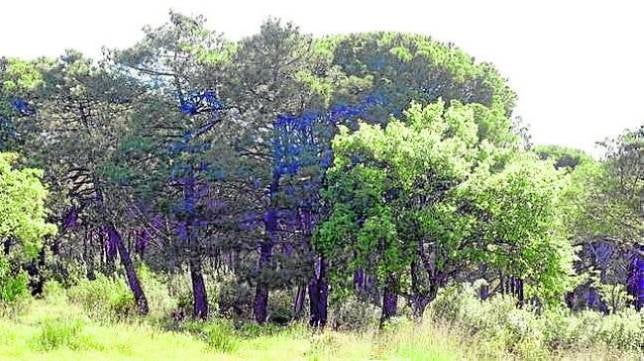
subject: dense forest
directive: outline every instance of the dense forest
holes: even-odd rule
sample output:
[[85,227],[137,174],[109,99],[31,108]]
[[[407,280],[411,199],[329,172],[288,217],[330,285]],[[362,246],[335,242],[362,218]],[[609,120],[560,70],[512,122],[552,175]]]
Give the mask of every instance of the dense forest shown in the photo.
[[[483,341],[505,335],[502,347],[466,357],[553,359],[559,350],[601,347],[615,353],[602,359],[637,358],[644,342],[641,308],[644,304],[643,165],[644,126],[626,130],[617,138],[598,139],[604,151],[600,158],[567,147],[532,144],[528,128],[512,114],[517,96],[493,64],[479,62],[455,46],[440,43],[425,35],[384,32],[315,37],[276,19],[267,19],[257,34],[233,42],[205,27],[205,19],[171,12],[169,22],[159,27],[146,27],[144,37],[128,49],[104,49],[102,58],[93,60],[72,49],[56,59],[0,59],[0,246],[0,359],[42,359],[25,351],[11,351],[11,344],[21,337],[10,330],[34,310],[59,304],[80,309],[85,321],[58,318],[33,325],[47,352],[60,347],[78,351],[83,327],[142,322],[207,340],[219,353],[234,352],[233,343],[266,334],[276,337],[297,328],[304,338],[359,330],[394,336],[421,327],[450,324]],[[544,324],[537,342],[526,331],[513,339],[506,328],[493,332],[492,313],[505,320],[510,313]],[[305,353],[311,359],[326,359],[325,346],[315,353]],[[438,359],[412,352],[398,359]],[[69,340],[55,336],[70,331]]]

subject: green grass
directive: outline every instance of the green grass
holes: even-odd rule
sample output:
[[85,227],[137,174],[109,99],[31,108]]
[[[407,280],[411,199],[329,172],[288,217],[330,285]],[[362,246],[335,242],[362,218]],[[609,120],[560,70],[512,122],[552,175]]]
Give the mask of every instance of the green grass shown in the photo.
[[[392,360],[400,361],[517,359],[501,350],[493,354],[480,352],[484,345],[477,340],[466,337],[453,326],[442,326],[428,322],[421,324],[403,322],[382,332],[332,332],[316,333],[301,325],[294,325],[284,328],[268,327],[264,328],[248,327],[247,331],[235,329],[229,321],[218,320],[205,323],[188,322],[178,326],[178,330],[172,331],[162,327],[160,322],[150,320],[132,319],[126,322],[92,320],[85,316],[81,308],[68,303],[64,298],[45,301],[41,300],[33,301],[19,317],[0,319],[0,360],[25,361],[82,360],[103,361],[125,360],[129,361],[198,360],[245,361],[249,360],[286,361],[295,360],[314,361],[337,360]],[[573,360],[625,360],[628,355],[613,354],[601,349],[584,349],[557,355],[556,359]],[[544,358],[537,353],[529,359],[553,359],[553,355]]]

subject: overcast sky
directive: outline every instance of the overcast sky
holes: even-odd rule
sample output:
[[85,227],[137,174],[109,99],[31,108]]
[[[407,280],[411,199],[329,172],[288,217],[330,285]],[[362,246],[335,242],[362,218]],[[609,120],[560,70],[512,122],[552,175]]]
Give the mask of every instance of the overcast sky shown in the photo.
[[99,55],[101,46],[128,47],[142,36],[141,27],[146,24],[158,25],[165,21],[170,8],[189,14],[204,14],[208,19],[208,25],[234,39],[257,32],[262,21],[270,15],[293,21],[305,32],[320,34],[383,30],[423,33],[441,41],[454,43],[480,60],[493,62],[518,93],[519,101],[515,114],[523,117],[530,125],[535,143],[557,144],[580,148],[598,154],[593,142],[644,124],[644,1],[636,0],[584,1],[562,0],[520,1],[482,0],[367,1],[335,0],[297,1],[197,0],[0,0],[0,55],[31,58],[42,55],[57,56],[67,48],[74,48],[94,56]]

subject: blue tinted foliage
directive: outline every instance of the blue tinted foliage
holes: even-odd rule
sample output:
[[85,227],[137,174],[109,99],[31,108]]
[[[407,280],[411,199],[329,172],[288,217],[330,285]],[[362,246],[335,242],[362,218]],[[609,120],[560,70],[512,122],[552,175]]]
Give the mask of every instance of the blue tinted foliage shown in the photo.
[[28,104],[28,102],[21,98],[13,98],[11,102],[12,105],[16,111],[22,115],[30,116],[35,114],[35,109]]
[[[179,139],[169,146],[170,155],[177,160],[171,170],[170,176],[172,181],[176,181],[181,186],[182,192],[181,200],[171,208],[173,214],[176,221],[176,234],[180,241],[188,241],[195,238],[195,233],[208,224],[199,208],[199,204],[206,203],[205,211],[212,210],[216,207],[215,200],[207,199],[208,195],[207,189],[209,180],[224,180],[225,174],[222,170],[212,169],[208,163],[198,157],[211,148],[211,143],[207,140],[201,140],[201,136],[213,128],[220,120],[220,111],[224,108],[213,90],[204,90],[202,91],[194,91],[179,97],[179,112],[192,117],[197,115],[208,114],[207,120],[196,126],[185,130]],[[219,202],[219,207],[223,203]]]
[[331,107],[325,112],[308,111],[298,116],[292,115],[279,115],[274,122],[274,136],[272,146],[272,150],[274,162],[274,170],[280,175],[294,175],[304,168],[313,166],[325,169],[331,165],[332,157],[330,146],[330,141],[334,134],[337,125],[352,119],[364,116],[371,107],[382,104],[385,100],[381,94],[374,94],[367,97],[361,102],[355,105],[337,104]]
[[[356,105],[337,104],[324,111],[307,111],[299,115],[284,114],[277,117],[273,125],[273,135],[271,147],[273,164],[271,183],[266,192],[271,202],[263,217],[263,222],[268,233],[276,232],[278,223],[291,230],[299,227],[305,234],[309,234],[320,215],[319,192],[326,169],[331,166],[333,158],[331,141],[336,132],[338,125],[348,123],[366,115],[371,108],[382,103],[383,96],[370,95]],[[288,200],[286,207],[276,211],[275,201],[279,192]],[[290,180],[282,184],[285,178]],[[300,174],[303,177],[293,177]]]
[[182,113],[191,116],[203,113],[215,113],[224,108],[213,90],[205,90],[198,92],[191,92],[186,95],[180,96],[180,109]]

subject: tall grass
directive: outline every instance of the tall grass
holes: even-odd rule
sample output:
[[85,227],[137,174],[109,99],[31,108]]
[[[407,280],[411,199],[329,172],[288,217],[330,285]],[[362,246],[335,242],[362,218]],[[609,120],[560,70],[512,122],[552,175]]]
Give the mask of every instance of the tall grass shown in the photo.
[[[88,305],[97,305],[100,299],[112,299],[107,291],[91,297],[87,293],[99,286],[81,284],[76,287],[89,289],[65,291],[55,285],[46,285],[46,298],[31,303],[23,314],[12,318],[0,318],[0,360],[164,360],[284,360],[326,361],[337,360],[568,360],[640,360],[640,347],[642,343],[641,314],[631,310],[605,317],[593,312],[571,314],[564,311],[537,314],[527,309],[516,308],[513,300],[500,297],[484,302],[477,299],[468,287],[448,289],[442,292],[428,311],[425,322],[416,323],[403,318],[396,319],[380,331],[371,327],[350,330],[340,320],[352,320],[351,304],[347,304],[335,317],[340,326],[336,332],[330,327],[324,332],[315,332],[302,324],[258,326],[250,323],[237,323],[219,318],[208,322],[183,322],[172,324],[172,328],[153,317],[126,319],[96,317],[96,311],[88,310]],[[115,286],[110,281],[101,280],[99,284]]]

